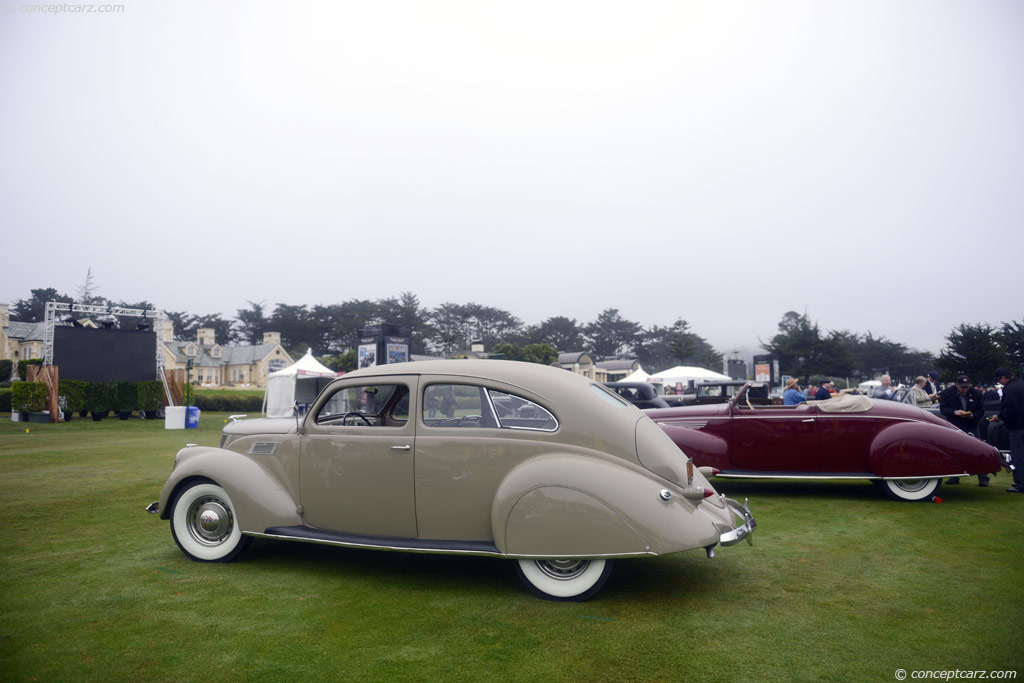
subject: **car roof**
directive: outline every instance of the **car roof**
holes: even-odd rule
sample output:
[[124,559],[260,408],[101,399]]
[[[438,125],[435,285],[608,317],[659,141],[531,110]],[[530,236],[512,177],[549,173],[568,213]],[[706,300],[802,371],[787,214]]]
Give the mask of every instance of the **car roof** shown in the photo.
[[442,375],[481,380],[492,380],[515,386],[519,386],[540,395],[555,395],[562,391],[572,391],[587,387],[595,382],[583,376],[557,367],[518,361],[475,359],[453,359],[447,360],[418,361],[377,366],[358,370],[345,374],[335,382],[357,378],[386,377],[404,375]]

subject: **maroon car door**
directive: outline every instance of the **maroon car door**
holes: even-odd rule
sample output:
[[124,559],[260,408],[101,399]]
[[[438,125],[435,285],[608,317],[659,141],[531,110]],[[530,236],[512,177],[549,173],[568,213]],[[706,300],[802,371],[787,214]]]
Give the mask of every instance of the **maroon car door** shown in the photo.
[[816,424],[816,409],[806,404],[795,406],[749,406],[734,402],[730,406],[731,418],[715,430],[728,431],[724,436],[729,445],[733,469],[739,471],[781,473],[815,473],[819,471],[819,442]]

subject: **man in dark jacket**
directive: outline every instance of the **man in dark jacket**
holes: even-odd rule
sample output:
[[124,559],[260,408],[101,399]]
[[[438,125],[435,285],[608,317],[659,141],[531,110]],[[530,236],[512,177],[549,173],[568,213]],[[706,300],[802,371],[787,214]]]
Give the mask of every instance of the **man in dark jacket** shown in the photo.
[[825,380],[821,382],[821,386],[817,391],[815,396],[815,400],[827,400],[831,398],[831,393],[829,390],[830,380]]
[[1000,412],[991,418],[992,423],[1004,422],[1009,438],[1014,484],[1006,491],[1014,493],[1024,493],[1024,381],[1015,377],[1013,371],[1005,367],[996,370],[996,380],[1003,386]]
[[[945,388],[939,395],[939,403],[940,413],[951,423],[963,431],[976,437],[980,438],[979,426],[984,414],[984,402],[982,393],[974,388],[969,378],[965,375],[959,375],[956,380],[955,385]],[[987,474],[979,474],[979,486],[989,486],[989,478]],[[959,477],[952,477],[945,483],[950,484],[959,484]]]

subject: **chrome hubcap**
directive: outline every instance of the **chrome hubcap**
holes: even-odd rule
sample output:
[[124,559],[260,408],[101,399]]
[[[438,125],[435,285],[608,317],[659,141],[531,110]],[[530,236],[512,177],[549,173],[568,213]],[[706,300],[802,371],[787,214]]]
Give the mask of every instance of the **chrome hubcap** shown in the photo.
[[558,580],[570,580],[578,577],[586,570],[590,563],[589,560],[573,559],[565,559],[561,560],[538,560],[536,563],[539,569],[548,577]]
[[201,544],[211,546],[221,543],[230,535],[233,525],[233,519],[227,507],[221,500],[207,497],[197,500],[192,506],[189,512],[189,530],[192,537]]
[[924,489],[928,485],[930,480],[924,479],[911,479],[907,480],[894,480],[895,485],[902,490],[909,492],[916,492]]

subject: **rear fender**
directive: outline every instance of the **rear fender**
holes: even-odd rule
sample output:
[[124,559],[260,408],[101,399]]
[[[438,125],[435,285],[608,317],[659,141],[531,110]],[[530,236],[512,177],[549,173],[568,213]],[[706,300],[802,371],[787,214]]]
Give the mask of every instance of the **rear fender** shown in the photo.
[[[715,525],[716,516],[701,509],[707,504],[685,500],[676,485],[628,463],[615,463],[592,456],[556,453],[535,457],[514,468],[499,485],[492,508],[492,528],[496,546],[501,552],[514,557],[584,557],[662,554],[717,544],[721,531]],[[667,502],[660,497],[662,489],[674,493]]]
[[732,469],[728,445],[725,440],[713,435],[702,432],[697,429],[662,423],[657,424],[686,455],[692,458],[696,466],[710,466],[722,470]]
[[963,465],[946,449],[937,445],[928,432],[930,428],[939,431],[943,439],[957,438],[957,434],[936,426],[917,423],[899,423],[885,428],[876,434],[870,445],[869,460],[870,471],[882,477],[915,477],[943,476],[963,472]]
[[261,533],[269,527],[302,525],[302,521],[297,509],[297,503],[282,483],[266,469],[246,455],[224,449],[208,447],[185,448],[178,453],[172,474],[161,492],[159,507],[161,519],[169,519],[171,513],[170,506],[179,491],[188,485],[188,481],[199,477],[210,479],[225,490],[234,506],[237,521],[243,532]]

